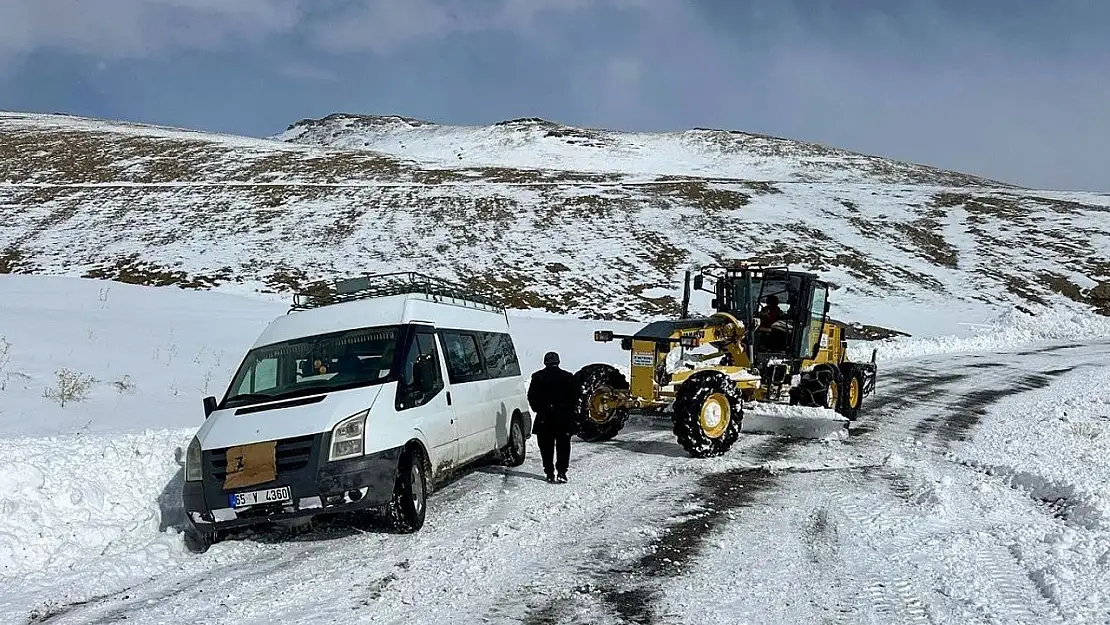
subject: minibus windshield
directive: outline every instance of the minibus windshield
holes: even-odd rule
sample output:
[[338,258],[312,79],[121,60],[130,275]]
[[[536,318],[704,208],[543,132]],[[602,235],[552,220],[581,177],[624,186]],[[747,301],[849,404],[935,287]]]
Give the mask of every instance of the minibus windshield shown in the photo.
[[399,333],[399,326],[358,329],[299,338],[254,348],[247,354],[234,377],[221,407],[229,408],[272,400],[380,384],[395,379],[396,346]]

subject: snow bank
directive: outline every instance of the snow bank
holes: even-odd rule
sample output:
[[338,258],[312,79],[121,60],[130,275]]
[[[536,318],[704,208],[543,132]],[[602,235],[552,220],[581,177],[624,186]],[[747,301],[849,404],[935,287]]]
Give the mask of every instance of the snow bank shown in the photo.
[[152,430],[141,434],[81,435],[3,440],[5,452],[0,468],[0,576],[6,577],[59,568],[64,569],[90,558],[108,556],[121,566],[140,563],[150,557],[165,557],[184,546],[171,532],[159,538],[160,533],[181,521],[181,468],[175,461],[175,448],[188,444],[192,430]]
[[1060,609],[1068,622],[1102,622],[1105,617],[1105,589],[1110,583],[1110,442],[1110,366],[1078,367],[1047,387],[1011,397],[994,405],[983,419],[974,440],[952,449],[956,458],[963,464],[977,469],[993,483],[1026,494],[1028,507],[1040,511],[1044,518],[1056,520],[1049,532],[1023,527],[1020,534],[1013,536],[1012,554],[1028,571],[1039,592]]
[[593,331],[600,329],[610,329],[617,333],[634,333],[644,325],[639,323],[579,320],[550,315],[538,315],[528,312],[513,312],[509,313],[510,328],[521,364],[522,370],[526,377],[533,371],[542,368],[543,355],[548,351],[557,351],[560,355],[562,368],[573,372],[588,364],[599,363],[611,364],[628,374],[630,354],[620,348],[620,342],[599,343],[593,341]]
[[982,327],[976,333],[964,336],[952,335],[933,337],[900,337],[883,341],[857,343],[850,347],[850,357],[855,360],[870,360],[872,349],[878,349],[876,360],[891,361],[941,354],[992,351],[1002,351],[1028,345],[1058,341],[1072,341],[1110,338],[1110,318],[1064,306],[1049,307],[1041,306],[1030,306],[1031,315],[1014,309]]
[[[147,429],[199,427],[203,420],[201,400],[205,395],[221,395],[249,345],[271,319],[287,311],[288,301],[273,301],[223,293],[147,287],[112,282],[61,277],[5,275],[0,276],[0,336],[9,346],[0,360],[0,436],[47,436],[72,433],[141,432]],[[572,371],[596,361],[627,367],[628,354],[616,343],[593,343],[593,329],[604,327],[621,332],[636,331],[640,324],[584,321],[525,312],[510,312],[510,326],[525,375],[542,367],[543,354],[552,349],[561,353],[564,368]],[[62,371],[87,383],[87,394],[64,404],[43,396],[57,390]]]
[[1110,532],[1110,494],[1106,486],[1110,481],[1110,377],[1110,366],[1087,369],[1077,369],[1046,388],[1029,392],[998,403],[985,419],[973,443],[962,447],[964,462],[1000,478],[1013,487],[1027,492],[1034,500],[1053,506],[1073,526]]

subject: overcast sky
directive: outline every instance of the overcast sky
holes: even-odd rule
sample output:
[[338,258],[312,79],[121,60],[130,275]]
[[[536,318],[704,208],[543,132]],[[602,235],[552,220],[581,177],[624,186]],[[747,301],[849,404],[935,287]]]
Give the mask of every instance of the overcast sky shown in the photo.
[[569,124],[639,130],[665,130],[704,127],[739,129],[813,141],[985,175],[1020,184],[1054,188],[1110,190],[1110,0],[0,0],[0,109],[74,113],[264,136],[277,133],[296,120],[338,111],[406,115],[444,123],[486,124],[510,118],[538,116]]

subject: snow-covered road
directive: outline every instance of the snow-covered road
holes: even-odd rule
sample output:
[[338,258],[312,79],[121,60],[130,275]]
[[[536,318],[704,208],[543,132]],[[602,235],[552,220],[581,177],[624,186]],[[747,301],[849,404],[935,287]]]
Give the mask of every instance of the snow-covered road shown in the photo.
[[203,554],[135,560],[115,549],[43,576],[9,579],[3,617],[35,623],[307,623],[311,622],[436,623],[1104,623],[1110,608],[1110,503],[1104,480],[1109,474],[1110,400],[1099,394],[1109,381],[1110,342],[1052,345],[1001,354],[942,355],[882,365],[877,391],[848,440],[799,440],[750,433],[725,457],[699,461],[685,456],[664,424],[638,423],[607,444],[574,443],[569,485],[545,484],[533,440],[526,465],[513,470],[491,465],[467,473],[431,497],[426,527],[415,535],[395,535],[339,521],[294,535],[271,533],[234,537]]

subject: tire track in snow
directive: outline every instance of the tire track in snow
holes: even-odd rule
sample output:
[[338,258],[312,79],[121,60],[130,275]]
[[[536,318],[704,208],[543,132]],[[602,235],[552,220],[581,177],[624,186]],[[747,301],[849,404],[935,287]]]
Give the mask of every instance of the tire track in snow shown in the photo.
[[890,623],[921,624],[931,623],[931,621],[926,611],[924,602],[917,596],[911,579],[895,576],[886,578],[872,577],[862,591],[857,595],[857,599],[862,599],[874,613],[888,619]]
[[[1059,609],[1021,566],[1002,536],[994,532],[969,533],[990,520],[952,512],[948,501],[942,501],[912,488],[912,480],[895,467],[862,468],[854,485],[836,492],[831,498],[830,511],[838,512],[848,522],[843,534],[856,537],[853,554],[856,566],[868,571],[862,589],[856,594],[852,617],[843,622],[859,623],[867,616],[877,616],[890,622],[925,623],[941,618],[925,599],[924,591],[949,596],[942,588],[944,584],[956,584],[977,616],[984,616],[990,622],[1021,623],[1050,623],[1064,622]],[[884,483],[892,497],[883,497],[869,485]],[[975,497],[971,492],[964,491],[941,499]],[[971,561],[965,556],[951,560],[954,548],[956,553],[972,554]],[[968,536],[985,538],[971,539],[969,546],[959,546]],[[937,587],[929,586],[927,580],[932,576],[938,576],[933,582]]]
[[[896,457],[886,466],[831,469],[833,476],[857,475],[855,482],[831,487],[830,504],[815,506],[803,524],[805,557],[831,580],[830,588],[852,588],[845,597],[855,602],[841,610],[836,604],[823,606],[826,619],[842,623],[898,623],[967,622],[946,617],[946,610],[958,613],[964,607],[948,597],[929,557],[944,554],[944,549],[965,532],[992,519],[967,520],[948,508],[947,491],[954,487],[928,470],[924,475],[907,474]],[[979,420],[968,421],[958,412],[969,405],[983,409],[1004,397],[1029,389],[1013,379],[1025,372],[1025,362],[991,355],[995,360],[970,364],[938,362],[929,366],[895,369],[858,423],[866,436],[850,437],[846,443],[860,447],[864,444],[880,453],[909,439],[926,444],[910,446],[911,453],[933,459],[925,466],[933,467],[946,439],[955,440],[971,431]],[[995,560],[987,573],[975,577],[976,564],[957,560],[951,573],[976,578],[1002,600],[1001,614],[1011,613],[1022,619],[1022,610],[1045,615],[1049,623],[1058,617],[1038,602],[1023,606],[1022,578],[1013,560]],[[801,493],[794,484],[777,480],[768,493]],[[1027,375],[1051,376],[1066,373],[1065,368]],[[875,492],[875,482],[886,485],[885,492]],[[992,555],[1005,554],[995,546]],[[1010,386],[1013,392],[997,392]],[[960,497],[975,496],[961,491]],[[870,448],[864,454],[874,457]]]
[[[859,590],[854,594],[852,607],[839,614],[839,623],[859,623],[863,617],[877,615],[893,623],[931,623],[926,606],[910,574],[874,542],[879,539],[887,540],[903,531],[906,525],[904,516],[899,513],[898,492],[891,492],[895,497],[882,497],[862,482],[862,478],[886,472],[864,468],[856,472],[856,476],[830,496],[830,513],[839,513],[846,526],[841,534],[855,538],[845,549],[851,549],[853,564],[863,572]],[[931,528],[919,528],[912,539],[916,540]],[[889,487],[895,484],[894,480],[883,480]]]
[[876,435],[888,438],[903,432],[908,435],[909,431],[901,417],[907,411],[912,411],[921,405],[930,403],[937,394],[969,377],[968,373],[936,373],[916,370],[895,370],[894,375],[893,386],[884,386],[882,390],[876,389],[876,394],[871,401],[864,400],[861,416],[849,429],[856,435],[849,437],[847,443],[851,445],[868,444]]
[[[904,554],[913,553],[931,541],[959,534],[962,520],[934,515],[928,509],[929,493],[915,492],[910,479],[895,465],[860,471],[860,478],[879,478],[893,497],[879,497],[868,486],[873,480],[836,493],[833,498],[835,508],[847,519],[853,529],[847,533],[861,538],[863,551],[854,554],[866,563],[867,580],[856,597],[855,613],[875,614],[894,622],[919,623],[932,622],[928,606],[919,591],[915,565],[900,561]],[[909,381],[905,374],[901,375],[902,384],[870,410],[878,422],[871,430],[873,437],[886,445],[908,438],[927,443],[924,451],[945,452],[948,442],[964,439],[992,403],[1049,380],[1045,375],[1032,374],[1012,382],[1014,363],[984,362],[967,365],[980,372],[975,375],[957,372],[941,374],[922,369],[914,374],[921,379]],[[1003,575],[1004,564],[994,563],[994,587],[1002,587],[998,592],[1012,601],[1020,600],[1020,595],[1006,594],[1015,580],[1012,569],[1009,576]],[[951,398],[941,394],[968,381],[971,388],[962,388]]]
[[[897,384],[870,403],[866,403],[857,429],[874,436],[849,438],[848,444],[865,443],[877,436],[889,443],[904,439],[920,441],[944,454],[952,442],[965,440],[988,412],[989,407],[1011,396],[1045,387],[1056,377],[1071,371],[1075,366],[1040,372],[1023,371],[1023,359],[999,355],[992,361],[964,363],[958,362],[953,371],[942,373],[917,365],[912,368],[896,370]],[[960,369],[974,369],[975,373],[961,372]]]
[[[696,501],[693,509],[680,514],[667,524],[659,535],[645,546],[639,556],[618,566],[612,566],[603,562],[584,563],[580,569],[593,577],[594,582],[569,594],[585,594],[597,601],[617,623],[650,624],[662,622],[655,606],[662,592],[661,582],[683,575],[687,565],[696,559],[707,541],[741,509],[757,505],[775,486],[776,476],[764,468],[751,466],[703,474],[686,497],[674,496],[675,501]],[[759,465],[781,459],[802,440],[773,437],[748,449],[729,451],[730,455],[739,452]],[[524,616],[524,623],[574,622],[563,620],[567,595],[559,595],[545,602]],[[583,622],[597,622],[597,614]]]
[[[976,386],[986,386],[959,395],[955,398],[942,403],[938,412],[920,421],[912,430],[920,438],[934,436],[937,440],[934,444],[938,445],[944,452],[952,442],[966,441],[970,433],[988,413],[989,407],[1011,396],[1046,387],[1051,383],[1051,376],[1035,373],[1021,375],[1015,378],[999,372],[990,374],[976,379]],[[1060,371],[1057,375],[1067,371]]]
[[976,550],[974,563],[978,573],[985,575],[991,584],[986,588],[977,588],[975,595],[979,610],[1005,623],[1037,625],[1043,623],[1064,623],[1065,619],[1056,605],[1046,599],[1041,589],[1034,584],[1027,572],[1017,561],[1009,548],[998,544],[991,544]]
[[[77,601],[51,608],[47,607],[32,613],[27,625],[61,625],[72,622],[96,624],[115,623],[128,619],[128,615],[143,604],[175,598],[188,594],[197,597],[204,592],[204,584],[211,576],[211,570],[203,570],[181,577],[172,577],[168,579],[153,578],[120,591],[86,600]],[[274,572],[287,567],[308,555],[326,548],[326,545],[315,545],[288,552],[271,554],[249,561],[250,568],[242,569],[244,578],[262,578]],[[232,563],[233,566],[248,564],[240,561]]]
[[[686,567],[698,558],[706,542],[732,520],[740,509],[757,505],[778,488],[777,474],[760,467],[747,467],[703,475],[692,495],[700,504],[667,525],[660,536],[648,544],[643,555],[629,565],[605,570],[596,592],[619,623],[660,623],[655,605],[661,593],[661,582],[684,575]],[[896,370],[879,396],[878,410],[888,410],[913,401],[914,397],[932,395],[938,385],[954,383],[965,378],[968,374],[939,374],[920,379],[920,372]],[[759,465],[783,459],[799,446],[815,442],[785,437],[773,437],[743,454]],[[911,585],[904,581],[896,585],[891,613],[903,613],[911,616],[923,614],[923,602],[910,592]],[[530,614],[525,622],[568,622],[559,620],[567,597],[555,597]],[[788,467],[780,472],[792,473]],[[877,411],[873,402],[871,412]],[[846,469],[827,469],[835,472]]]

